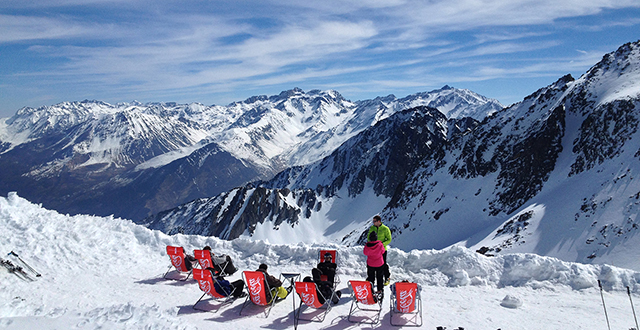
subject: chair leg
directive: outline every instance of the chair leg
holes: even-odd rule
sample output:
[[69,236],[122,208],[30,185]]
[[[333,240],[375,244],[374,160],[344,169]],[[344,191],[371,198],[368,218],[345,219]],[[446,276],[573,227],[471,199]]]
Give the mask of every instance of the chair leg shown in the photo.
[[394,317],[400,314],[406,314],[399,312],[395,312],[394,307],[397,302],[392,295],[392,299],[390,303],[390,324],[394,326],[413,327],[421,327],[423,323],[422,310],[422,303],[420,298],[416,298],[416,307],[415,311],[411,313],[407,313],[406,315],[410,315],[413,317],[409,319],[410,324],[393,323]]
[[179,281],[184,281],[188,280],[188,279],[191,275],[193,271],[192,269],[191,272],[190,270],[186,278],[182,280]]
[[249,293],[246,298],[242,305],[241,309],[240,310],[239,315],[243,315],[241,314],[243,310],[247,304],[249,299],[250,299],[250,293]]
[[194,304],[192,308],[196,309],[195,307],[202,299],[206,294],[206,292],[199,298],[201,299],[197,299],[199,300]]
[[275,295],[272,291],[272,299],[271,301],[266,308],[264,312],[265,312],[265,317],[266,319],[269,315],[271,310],[278,298],[277,293],[277,289]]
[[172,270],[170,269],[174,266],[169,266],[168,270],[167,270],[163,276],[163,278],[167,279],[166,278],[166,275]]
[[324,313],[323,314],[321,319],[319,319],[319,322],[324,322],[324,320],[326,317],[326,316],[331,309],[331,308],[330,304],[327,304],[327,307]]
[[[361,308],[355,300],[352,300],[352,304],[348,317],[348,321],[353,323],[357,323],[376,324],[380,322],[380,319],[382,308],[381,302],[375,304],[380,308],[376,309],[369,309]],[[352,313],[356,311],[357,310],[372,312],[376,312],[376,314],[375,318],[367,318],[372,320],[370,322],[360,321],[352,321],[351,319]],[[354,307],[355,304],[355,309]]]
[[[355,322],[350,320],[352,319],[350,319],[350,318],[354,310],[354,306],[355,300],[352,300],[352,302],[348,316],[348,321],[350,322]],[[356,304],[356,308],[357,310],[357,306]]]
[[[168,274],[174,266],[169,266],[168,270],[167,271],[163,276],[164,279],[168,279],[167,276]],[[192,269],[188,274],[186,278],[180,280],[178,281],[184,281],[188,280],[188,279],[191,275],[193,271]],[[171,279],[173,280],[177,280],[179,279]],[[178,272],[181,274],[182,274],[182,272]]]
[[294,315],[293,313],[294,319],[294,330],[297,329],[297,324],[298,326],[302,305],[303,302],[301,300],[299,307],[298,306],[298,310],[296,313],[295,306],[294,304]]
[[221,308],[230,303],[235,299],[231,296],[229,296],[225,297],[225,299],[214,297],[212,299],[220,304],[219,305],[219,306],[213,310],[209,310],[198,308],[196,308],[196,305],[200,302],[201,302],[204,297],[207,293],[204,293],[197,302],[193,305],[193,309],[202,311],[211,312],[216,312],[220,310]]

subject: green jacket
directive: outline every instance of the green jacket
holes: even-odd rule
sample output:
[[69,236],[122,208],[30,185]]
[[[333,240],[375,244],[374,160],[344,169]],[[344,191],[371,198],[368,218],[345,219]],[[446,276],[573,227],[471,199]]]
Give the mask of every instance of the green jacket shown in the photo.
[[367,234],[367,240],[371,232],[376,232],[378,238],[383,244],[386,250],[392,239],[390,229],[386,226],[382,223],[379,228],[374,225],[371,226]]

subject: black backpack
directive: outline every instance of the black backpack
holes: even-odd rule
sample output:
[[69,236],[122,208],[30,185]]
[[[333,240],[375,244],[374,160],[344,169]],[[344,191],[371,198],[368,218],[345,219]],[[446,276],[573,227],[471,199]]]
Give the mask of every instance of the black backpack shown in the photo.
[[234,274],[237,270],[238,269],[234,266],[230,256],[227,256],[227,261],[224,271],[226,274],[230,275]]

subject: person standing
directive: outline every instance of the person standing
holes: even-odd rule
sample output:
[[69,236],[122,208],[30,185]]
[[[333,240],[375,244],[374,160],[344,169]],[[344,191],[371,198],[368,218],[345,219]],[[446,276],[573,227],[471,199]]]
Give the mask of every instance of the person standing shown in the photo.
[[371,232],[368,237],[369,241],[364,245],[363,252],[367,257],[367,281],[377,284],[377,290],[376,294],[379,300],[381,298],[384,287],[383,281],[384,265],[383,255],[384,251],[384,247],[382,243],[378,238],[375,232]]
[[389,285],[391,275],[387,261],[387,254],[388,246],[392,239],[390,230],[387,226],[383,225],[380,215],[374,215],[373,218],[373,225],[369,228],[368,235],[369,241],[371,241],[370,236],[371,232],[375,232],[378,240],[381,241],[384,247],[384,252],[383,256],[384,262],[383,268],[384,276],[384,286]]

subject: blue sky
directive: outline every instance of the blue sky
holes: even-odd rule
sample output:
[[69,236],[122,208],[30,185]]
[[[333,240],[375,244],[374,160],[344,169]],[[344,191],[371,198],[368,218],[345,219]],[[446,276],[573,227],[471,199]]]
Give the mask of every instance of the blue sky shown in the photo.
[[420,1],[400,0],[246,1],[186,0],[182,1],[86,0],[0,1],[0,117],[8,117],[24,106],[36,107],[67,101],[94,99],[112,103],[132,101],[225,104],[261,94],[272,95],[291,88],[337,90],[346,98],[355,101],[393,94],[399,97],[439,88],[446,84],[459,88],[467,88],[508,105],[570,73],[576,78],[601,59],[603,54],[616,50],[621,44],[640,39],[640,2],[636,0],[484,0],[438,0]]

